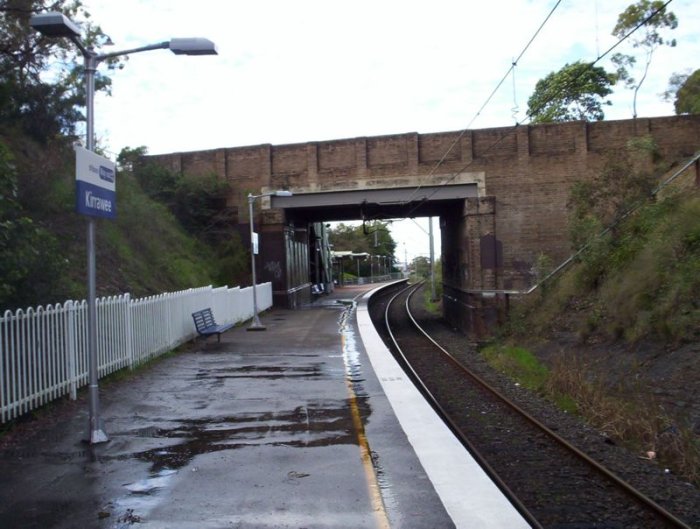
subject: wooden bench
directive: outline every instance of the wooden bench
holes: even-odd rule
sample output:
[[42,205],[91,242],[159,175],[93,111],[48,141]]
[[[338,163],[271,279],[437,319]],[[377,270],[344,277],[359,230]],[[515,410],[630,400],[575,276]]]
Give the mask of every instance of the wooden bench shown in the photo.
[[192,313],[192,315],[198,335],[206,337],[216,334],[217,336],[217,342],[220,343],[220,338],[221,334],[234,326],[233,323],[225,325],[218,325],[215,321],[212,312],[210,308],[206,308]]

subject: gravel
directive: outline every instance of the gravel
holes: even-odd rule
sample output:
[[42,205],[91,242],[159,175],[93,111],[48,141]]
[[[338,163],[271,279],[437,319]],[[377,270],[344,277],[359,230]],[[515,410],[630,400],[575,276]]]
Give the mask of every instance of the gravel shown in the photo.
[[[655,461],[643,459],[641,454],[635,454],[620,446],[603,433],[588,425],[579,417],[566,413],[538,395],[523,388],[488,366],[477,351],[475,344],[469,342],[463,334],[449,327],[443,319],[427,312],[415,302],[413,310],[428,332],[457,358],[484,379],[560,435],[618,475],[691,526],[700,529],[700,489],[681,479]],[[697,378],[697,371],[688,375]]]

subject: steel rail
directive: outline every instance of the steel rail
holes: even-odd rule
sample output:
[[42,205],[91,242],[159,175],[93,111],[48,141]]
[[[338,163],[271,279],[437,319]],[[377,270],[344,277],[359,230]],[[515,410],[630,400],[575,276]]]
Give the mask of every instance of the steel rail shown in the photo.
[[[405,310],[413,325],[432,343],[443,353],[452,364],[486,390],[494,395],[510,408],[519,414],[555,441],[591,466],[629,494],[652,510],[667,521],[681,529],[693,529],[653,500],[624,480],[596,461],[572,444],[567,441],[493,387],[460,362],[430,336],[418,323],[410,310],[409,303],[411,298],[422,284],[418,284],[408,295],[405,304]],[[433,404],[445,418],[445,413],[422,382],[421,380],[419,384]],[[403,360],[408,365],[407,361],[389,329],[389,333]],[[387,306],[385,318],[388,328],[388,309],[391,304],[404,290],[393,297]],[[409,367],[412,377],[419,381],[418,376],[413,369]],[[446,418],[453,432],[456,428],[451,419]],[[476,457],[476,452],[468,441],[467,447]],[[488,472],[491,477],[495,472],[488,467]],[[463,442],[464,436],[459,432],[458,437]],[[480,463],[484,459],[478,456]]]
[[[408,290],[413,289],[407,298],[407,305],[410,297],[426,282],[422,281],[416,285],[409,285],[403,288],[388,301],[385,311],[385,325],[390,337],[397,352],[401,358],[409,376],[417,386],[429,403],[436,411],[452,432],[477,462],[513,506],[533,529],[545,529],[512,491],[455,423],[426,386],[408,361],[396,339],[389,323],[389,310],[396,299]],[[409,311],[409,317],[414,321],[412,317]]]

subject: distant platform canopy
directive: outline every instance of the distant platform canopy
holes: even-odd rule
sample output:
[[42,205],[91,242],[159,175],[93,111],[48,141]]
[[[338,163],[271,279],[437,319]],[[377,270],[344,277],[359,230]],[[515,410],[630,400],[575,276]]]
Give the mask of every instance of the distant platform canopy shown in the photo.
[[369,253],[365,252],[340,251],[331,251],[331,256],[337,259],[348,258],[367,259],[370,255]]

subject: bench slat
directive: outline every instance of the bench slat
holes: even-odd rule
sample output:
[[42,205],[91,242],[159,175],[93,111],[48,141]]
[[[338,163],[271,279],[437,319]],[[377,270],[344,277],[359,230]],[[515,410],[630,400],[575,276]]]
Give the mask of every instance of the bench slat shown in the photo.
[[217,341],[220,342],[220,334],[233,327],[233,324],[221,325],[216,324],[212,312],[210,308],[206,308],[192,313],[192,315],[198,335],[207,336],[215,334],[217,335]]

